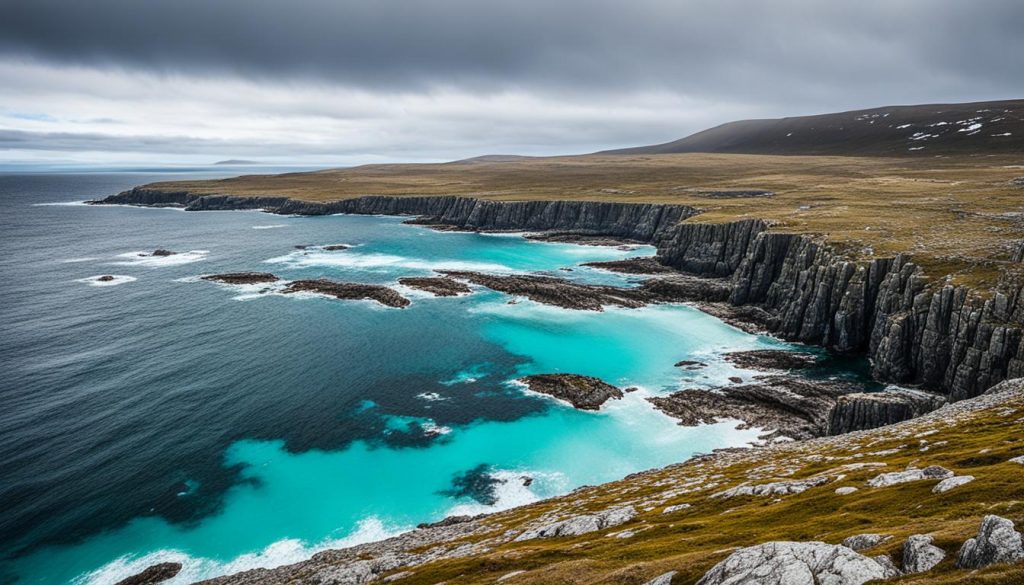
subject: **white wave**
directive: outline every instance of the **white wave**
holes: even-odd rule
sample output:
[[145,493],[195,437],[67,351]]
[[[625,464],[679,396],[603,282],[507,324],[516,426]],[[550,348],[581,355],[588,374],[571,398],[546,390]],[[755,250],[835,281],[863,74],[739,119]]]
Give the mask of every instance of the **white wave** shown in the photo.
[[[561,473],[542,472],[529,470],[497,470],[488,474],[493,478],[502,481],[494,484],[494,493],[497,501],[492,505],[476,502],[460,503],[447,510],[445,516],[466,515],[473,515],[496,512],[533,503],[543,498],[531,488],[543,487],[546,493],[563,493],[567,491],[568,479]],[[532,480],[529,486],[525,485],[527,477]]]
[[82,200],[80,201],[51,202],[49,202],[32,204],[32,206],[84,206],[89,204],[86,201]]
[[251,225],[252,229],[259,230],[274,229],[288,227],[286,224],[273,224],[271,225],[258,225],[252,226]]
[[74,258],[66,259],[59,262],[64,263],[82,263],[86,262],[95,261],[99,259],[95,257],[77,257],[79,258]]
[[138,573],[152,565],[163,562],[181,562],[182,570],[176,577],[163,583],[167,585],[183,585],[202,580],[259,568],[274,568],[306,560],[315,554],[324,550],[345,548],[386,539],[408,531],[410,527],[389,527],[377,517],[371,516],[359,522],[355,531],[346,537],[338,539],[328,539],[311,545],[297,539],[285,539],[272,543],[260,551],[244,554],[230,560],[225,561],[193,556],[179,550],[162,550],[136,557],[130,555],[119,558],[96,570],[76,578],[73,582],[77,585],[108,585]]
[[304,250],[269,259],[264,262],[275,264],[281,264],[294,268],[319,267],[333,267],[357,270],[385,272],[396,269],[427,270],[456,270],[511,273],[516,270],[502,264],[448,259],[432,260],[379,253],[357,253],[333,254],[326,252]]
[[176,253],[166,256],[155,256],[149,251],[138,251],[130,252],[118,255],[122,260],[110,263],[114,265],[156,267],[176,266],[204,260],[208,257],[209,251],[205,250],[191,250],[191,251]]
[[[136,281],[137,278],[125,275],[98,275],[90,277],[75,280],[75,282],[85,283],[91,286],[102,287],[114,286],[130,282]],[[100,280],[106,276],[111,276],[112,278],[108,280]]]
[[443,396],[438,393],[434,392],[425,392],[416,395],[417,398],[428,401],[432,402],[449,400],[449,398]]

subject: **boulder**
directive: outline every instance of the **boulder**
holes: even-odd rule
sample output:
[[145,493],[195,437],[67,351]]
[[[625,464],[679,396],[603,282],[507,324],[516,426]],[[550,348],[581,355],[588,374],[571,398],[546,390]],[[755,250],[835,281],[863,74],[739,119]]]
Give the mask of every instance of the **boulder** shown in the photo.
[[954,473],[940,466],[930,466],[923,469],[912,468],[904,471],[883,473],[868,481],[868,485],[875,488],[884,487],[915,481],[934,479],[945,479],[953,477]]
[[867,533],[849,537],[843,540],[841,544],[855,551],[860,551],[872,548],[890,539],[892,536],[871,533]]
[[973,476],[967,475],[963,476],[956,476],[945,479],[939,482],[932,490],[933,493],[942,493],[971,482],[975,479]]
[[896,577],[902,575],[902,572],[888,555],[878,555],[871,558],[881,565],[886,570],[886,579]]
[[1021,533],[1015,530],[1013,521],[994,515],[988,515],[983,519],[977,536],[966,541],[959,551],[957,557],[956,566],[960,568],[973,569],[999,563],[1014,563],[1024,561],[1024,548]]
[[904,543],[903,550],[902,572],[907,573],[920,573],[930,570],[944,559],[947,554],[942,549],[933,545],[933,537],[926,535],[913,535]]
[[691,507],[691,504],[684,503],[684,504],[673,505],[665,507],[662,513],[664,514],[668,514],[687,509]]
[[858,491],[858,488],[850,486],[845,486],[836,489],[835,492],[838,495],[848,495]]
[[154,585],[172,578],[178,574],[182,568],[182,564],[175,562],[167,562],[150,566],[141,572],[117,582],[116,585]]
[[569,537],[576,536],[609,528],[628,522],[637,516],[637,511],[631,506],[624,506],[609,509],[596,513],[576,516],[528,530],[519,535],[515,540],[522,541],[540,538]]
[[654,578],[644,584],[645,585],[671,585],[672,579],[677,572],[675,571],[670,571]]
[[1016,463],[1019,464],[1024,465],[1024,455],[1016,457],[1015,457],[1008,460],[1008,462]]
[[878,562],[841,545],[832,545],[822,542],[769,542],[764,544],[739,549],[715,566],[699,580],[697,585],[733,585],[746,584],[769,585],[860,585],[869,581],[886,578],[889,574],[886,568]]

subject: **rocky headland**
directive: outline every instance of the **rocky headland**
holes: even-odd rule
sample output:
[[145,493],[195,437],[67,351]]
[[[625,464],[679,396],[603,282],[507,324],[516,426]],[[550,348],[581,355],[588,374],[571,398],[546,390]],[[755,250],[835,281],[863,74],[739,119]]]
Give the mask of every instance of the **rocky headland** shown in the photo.
[[397,292],[387,286],[356,283],[339,282],[326,279],[313,279],[291,281],[282,291],[284,294],[304,292],[319,294],[345,300],[372,300],[389,307],[403,308],[409,305],[410,301]]

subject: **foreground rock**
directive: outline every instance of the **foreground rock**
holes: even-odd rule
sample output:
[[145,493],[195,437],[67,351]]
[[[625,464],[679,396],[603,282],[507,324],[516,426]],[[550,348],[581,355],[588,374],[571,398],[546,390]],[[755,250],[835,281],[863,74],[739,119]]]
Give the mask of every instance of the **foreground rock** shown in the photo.
[[202,280],[238,285],[268,283],[279,281],[279,278],[273,274],[264,272],[235,272],[202,276]]
[[869,581],[889,577],[889,571],[875,560],[862,555],[844,546],[832,545],[822,542],[770,542],[765,544],[739,549],[714,567],[699,580],[698,585],[736,585],[743,584],[774,585],[861,585]]
[[140,573],[124,579],[116,583],[116,585],[153,585],[165,581],[174,577],[179,573],[182,568],[182,564],[175,562],[168,562],[150,566]]
[[402,277],[398,279],[399,284],[427,292],[437,296],[441,296],[445,297],[471,293],[470,287],[463,283],[453,279],[445,277]]
[[913,468],[898,472],[883,473],[868,481],[868,485],[873,488],[886,487],[909,482],[927,480],[933,480],[937,479],[941,480],[953,477],[953,472],[940,466],[931,466],[921,469]]
[[527,530],[514,539],[517,541],[522,541],[543,538],[568,537],[577,536],[620,525],[630,521],[637,516],[636,510],[629,506],[608,509],[594,514],[580,515]]
[[942,549],[933,545],[933,537],[929,535],[913,535],[904,543],[902,569],[903,573],[919,573],[931,570],[945,558],[946,554]]
[[608,399],[621,399],[623,395],[622,390],[594,377],[572,374],[540,374],[525,377],[518,380],[528,386],[531,391],[548,395],[570,403],[576,408],[582,410],[598,410]]
[[791,370],[804,369],[815,365],[817,359],[814,355],[781,350],[751,350],[726,353],[724,359],[742,368],[765,371],[780,370]]
[[299,280],[289,283],[282,292],[287,293],[310,292],[345,300],[373,300],[388,307],[403,308],[409,305],[410,301],[395,291],[385,286],[356,283],[350,283],[338,282],[325,279],[318,279],[314,280]]
[[957,557],[956,566],[960,568],[973,569],[980,568],[999,563],[1014,563],[1024,561],[1024,546],[1021,533],[1016,531],[1012,521],[995,515],[988,515],[983,519],[977,536],[966,541],[959,551]]
[[836,435],[861,430],[875,428],[915,418],[942,406],[946,401],[944,397],[930,393],[907,389],[895,389],[878,392],[848,394],[839,398],[830,415],[828,435]]
[[627,274],[660,274],[677,272],[676,270],[660,263],[656,257],[652,256],[630,258],[621,260],[590,262],[581,264],[584,266],[598,268],[609,271]]
[[722,418],[731,418],[744,421],[746,425],[774,431],[767,438],[780,436],[802,439],[825,435],[828,429],[829,414],[840,395],[860,390],[858,386],[840,382],[796,379],[784,376],[770,376],[756,383],[723,387],[715,390],[690,389],[647,399],[658,408],[687,426],[713,423]]

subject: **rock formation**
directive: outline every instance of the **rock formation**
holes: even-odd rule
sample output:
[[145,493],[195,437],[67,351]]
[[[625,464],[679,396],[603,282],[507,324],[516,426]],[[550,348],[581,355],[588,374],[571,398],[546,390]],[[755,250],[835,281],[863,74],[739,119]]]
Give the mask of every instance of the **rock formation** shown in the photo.
[[716,565],[698,581],[697,585],[728,585],[744,583],[756,583],[760,585],[816,585],[823,582],[832,585],[860,585],[869,581],[889,577],[888,571],[879,563],[844,546],[832,545],[822,542],[771,542],[740,549]]
[[204,280],[236,285],[270,283],[278,281],[280,279],[273,274],[264,272],[237,272],[229,273],[207,275],[200,277]]
[[385,286],[356,283],[337,282],[325,279],[317,279],[315,280],[298,280],[290,282],[282,292],[287,293],[309,292],[346,300],[359,300],[364,299],[373,300],[388,307],[403,308],[409,305],[410,301],[395,291]]
[[724,354],[724,359],[742,368],[766,371],[777,370],[792,370],[803,369],[813,366],[817,361],[816,357],[812,355],[790,351],[765,349],[733,352]]
[[532,275],[495,275],[471,272],[443,271],[445,275],[458,280],[464,280],[480,286],[508,294],[525,296],[533,301],[570,309],[600,311],[607,305],[635,308],[644,306],[648,302],[633,289],[606,286],[584,285],[552,277]]
[[918,573],[929,571],[944,559],[946,554],[941,548],[936,547],[932,543],[934,539],[929,535],[912,535],[904,544],[902,554],[903,554],[902,569],[903,573]]
[[658,261],[657,257],[648,256],[646,257],[638,257],[621,260],[590,262],[581,264],[583,266],[592,267],[619,273],[630,274],[638,274],[642,275],[653,274],[675,273],[676,271]]
[[598,410],[608,399],[622,399],[623,391],[616,387],[606,383],[598,378],[574,374],[540,374],[520,378],[518,381],[527,385],[531,391],[548,395],[570,403],[576,408],[582,410]]
[[839,397],[831,412],[828,427],[828,434],[834,435],[874,428],[911,419],[936,409],[946,402],[944,397],[934,394],[908,389],[894,388],[879,392],[849,394]]
[[877,488],[890,486],[914,481],[931,480],[937,479],[941,480],[953,477],[953,472],[940,466],[931,466],[921,469],[913,468],[898,472],[890,472],[881,474],[868,481],[869,487]]
[[843,540],[841,544],[855,551],[863,551],[874,547],[890,539],[892,536],[871,533],[867,533],[849,537]]
[[126,578],[116,583],[116,585],[154,585],[175,577],[182,570],[182,564],[175,562],[167,562],[150,566],[140,573]]
[[516,537],[514,541],[523,541],[541,538],[567,537],[576,536],[609,528],[623,524],[635,518],[637,514],[634,508],[627,506],[608,509],[597,513],[575,516],[529,529]]
[[1021,533],[1015,530],[1013,522],[1007,519],[993,515],[988,515],[983,519],[977,536],[966,541],[959,551],[957,557],[956,566],[960,568],[975,569],[998,563],[1014,563],[1024,561],[1024,550]]
[[436,296],[456,296],[460,294],[467,294],[472,292],[469,286],[463,283],[453,279],[444,277],[402,277],[397,281],[402,285],[428,292]]

